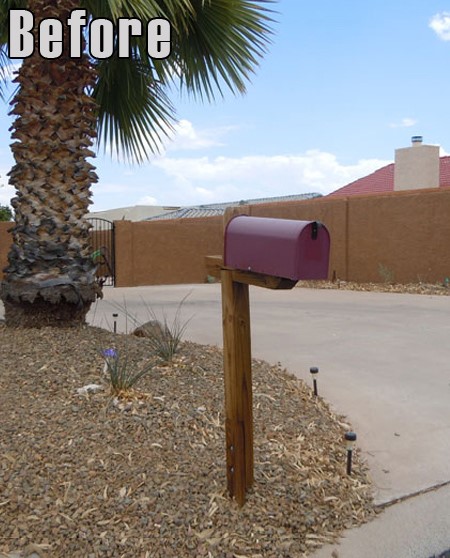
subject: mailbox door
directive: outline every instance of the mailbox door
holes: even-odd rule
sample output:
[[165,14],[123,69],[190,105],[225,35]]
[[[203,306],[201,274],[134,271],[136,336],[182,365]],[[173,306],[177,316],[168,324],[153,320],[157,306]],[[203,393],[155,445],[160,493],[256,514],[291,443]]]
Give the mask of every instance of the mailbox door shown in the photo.
[[296,273],[298,280],[324,280],[328,278],[330,239],[329,233],[325,226],[317,222],[310,222],[308,226],[302,231],[298,244],[298,265]]

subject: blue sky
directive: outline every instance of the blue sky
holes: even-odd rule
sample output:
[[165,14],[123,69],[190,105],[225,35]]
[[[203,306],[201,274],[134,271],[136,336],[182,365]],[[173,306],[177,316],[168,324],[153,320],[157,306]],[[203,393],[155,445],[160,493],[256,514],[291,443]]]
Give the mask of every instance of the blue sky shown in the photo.
[[[273,42],[244,97],[229,95],[211,105],[198,103],[175,93],[172,97],[180,120],[175,137],[166,143],[164,152],[140,167],[114,162],[101,150],[95,162],[100,180],[93,188],[93,210],[141,204],[188,205],[311,192],[326,194],[393,161],[395,148],[409,146],[411,135],[424,135],[424,143],[439,144],[443,153],[450,152],[450,1],[418,0],[341,0],[280,0],[274,7],[278,11]],[[13,163],[8,146],[10,120],[3,104],[0,113],[0,203],[7,203],[14,193],[4,176]]]

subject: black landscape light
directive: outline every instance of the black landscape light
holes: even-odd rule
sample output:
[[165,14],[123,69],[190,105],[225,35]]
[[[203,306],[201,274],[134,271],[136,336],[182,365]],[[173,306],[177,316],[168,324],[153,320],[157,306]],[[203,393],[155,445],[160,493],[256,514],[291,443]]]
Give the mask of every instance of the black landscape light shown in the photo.
[[114,333],[117,333],[117,323],[118,313],[114,313],[112,314],[113,318],[113,329]]
[[313,386],[314,394],[317,398],[318,395],[317,382],[317,375],[319,371],[319,368],[317,367],[312,367],[311,366],[310,371],[313,381]]
[[354,447],[357,437],[356,433],[352,432],[346,432],[345,435],[347,454],[347,474],[351,476],[352,468],[352,455]]

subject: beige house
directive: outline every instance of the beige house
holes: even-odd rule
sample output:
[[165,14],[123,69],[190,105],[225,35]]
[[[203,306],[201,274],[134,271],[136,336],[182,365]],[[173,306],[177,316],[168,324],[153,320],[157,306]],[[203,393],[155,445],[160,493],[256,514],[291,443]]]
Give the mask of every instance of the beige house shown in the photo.
[[114,221],[126,220],[134,222],[143,220],[170,212],[180,208],[177,206],[162,206],[140,205],[124,207],[101,211],[89,212],[85,217],[92,218],[99,218]]

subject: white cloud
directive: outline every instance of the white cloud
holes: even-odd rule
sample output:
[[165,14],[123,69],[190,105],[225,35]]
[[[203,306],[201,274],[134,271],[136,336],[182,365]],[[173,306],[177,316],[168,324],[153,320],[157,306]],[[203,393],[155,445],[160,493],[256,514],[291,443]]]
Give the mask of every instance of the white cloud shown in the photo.
[[152,196],[144,196],[137,201],[137,205],[158,205],[158,202],[156,198]]
[[417,120],[413,119],[414,118],[405,117],[399,122],[395,123],[391,123],[390,126],[392,128],[405,128],[412,127],[417,124]]
[[192,123],[186,119],[181,119],[175,126],[174,132],[170,136],[168,140],[163,143],[167,151],[188,150],[197,150],[224,145],[220,140],[225,134],[237,128],[233,126],[227,126],[208,129],[203,129],[197,130]]
[[[227,134],[239,128],[236,126],[223,126],[212,128],[196,129],[190,120],[185,119],[181,119],[174,125],[172,131],[169,127],[162,124],[160,132],[161,139],[155,142],[156,157],[163,156],[168,152],[201,150],[224,145],[222,138]],[[118,161],[116,145],[107,144],[104,151],[111,156],[114,161]],[[146,154],[154,152],[151,145],[147,140],[143,134],[143,148],[139,149],[141,154]],[[131,156],[131,163],[136,164],[135,158]],[[147,160],[146,155],[142,159]]]
[[317,150],[310,150],[301,155],[245,156],[240,158],[224,157],[177,158],[171,157],[162,157],[152,164],[163,171],[172,183],[170,187],[172,195],[178,192],[183,199],[179,199],[178,203],[200,203],[205,203],[312,192],[326,194],[360,177],[364,176],[389,163],[390,161],[371,159],[362,160],[353,165],[345,165],[339,162],[335,155]]
[[15,196],[15,187],[8,185],[8,179],[7,172],[10,170],[5,168],[0,168],[0,205],[10,205],[11,198]]
[[446,41],[450,41],[450,12],[442,12],[437,14],[432,17],[429,23],[429,27],[434,31],[441,40]]
[[5,205],[11,206],[10,205],[11,199],[15,196],[15,191],[13,187],[9,186],[3,186],[1,180],[2,182],[2,178],[0,178],[0,205],[6,206]]

